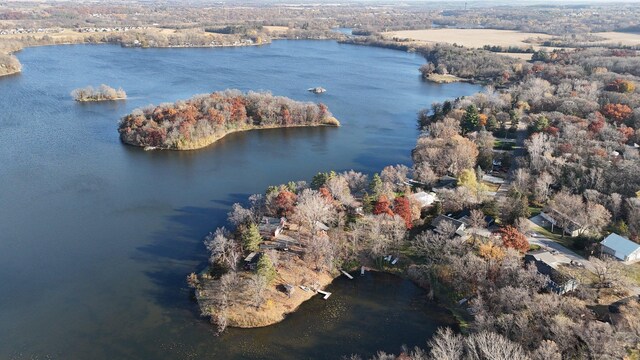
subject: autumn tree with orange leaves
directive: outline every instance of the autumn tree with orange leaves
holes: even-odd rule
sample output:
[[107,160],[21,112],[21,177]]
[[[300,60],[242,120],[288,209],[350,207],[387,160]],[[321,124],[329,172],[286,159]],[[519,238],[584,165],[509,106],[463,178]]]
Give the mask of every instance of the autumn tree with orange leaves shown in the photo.
[[401,196],[394,199],[393,212],[401,217],[405,222],[407,229],[411,229],[413,225],[412,222],[411,207],[408,199],[404,196]]
[[374,206],[373,213],[375,215],[386,214],[393,217],[394,213],[390,207],[390,203],[388,199],[385,195],[381,195],[378,200],[375,204]]
[[607,118],[617,123],[621,123],[627,119],[633,114],[633,110],[627,105],[623,104],[608,104],[603,107],[602,112]]
[[279,216],[288,216],[292,214],[294,210],[297,197],[293,192],[286,190],[281,190],[275,199],[275,203],[277,210]]
[[512,226],[505,226],[500,229],[500,233],[504,246],[515,249],[523,253],[527,252],[529,249],[529,243],[525,235],[520,232],[516,227]]

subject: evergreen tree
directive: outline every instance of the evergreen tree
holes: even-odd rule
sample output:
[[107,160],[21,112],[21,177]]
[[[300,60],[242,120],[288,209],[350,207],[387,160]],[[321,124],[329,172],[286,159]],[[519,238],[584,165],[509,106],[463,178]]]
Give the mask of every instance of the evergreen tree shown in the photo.
[[262,276],[266,279],[267,284],[271,284],[277,275],[276,270],[270,258],[267,254],[262,254],[257,264],[257,275]]
[[375,173],[373,176],[369,186],[369,190],[370,190],[373,197],[375,198],[379,197],[380,193],[382,189],[382,181],[378,173]]
[[317,190],[319,190],[322,186],[326,184],[329,179],[333,178],[338,175],[334,172],[336,171],[333,171],[329,172],[320,172],[314,176],[312,180],[310,185],[312,189]]
[[478,127],[479,123],[479,115],[478,110],[474,104],[468,106],[462,119],[462,128],[465,133],[473,131]]
[[362,203],[363,211],[366,214],[371,214],[373,211],[373,204],[374,198],[367,193],[365,192]]
[[511,122],[511,124],[510,131],[514,132],[518,129],[520,118],[520,117],[519,113],[514,110],[510,110],[509,114]]
[[500,125],[497,120],[495,116],[492,115],[488,117],[486,128],[487,130],[492,132],[496,130],[500,127]]
[[261,243],[262,239],[257,226],[255,223],[250,223],[243,231],[241,237],[244,250],[253,252],[259,250],[259,244]]

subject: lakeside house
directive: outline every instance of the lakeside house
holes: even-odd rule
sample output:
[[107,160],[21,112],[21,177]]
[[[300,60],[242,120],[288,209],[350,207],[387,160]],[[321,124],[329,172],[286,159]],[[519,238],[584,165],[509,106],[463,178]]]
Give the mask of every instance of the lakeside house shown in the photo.
[[626,238],[615,233],[611,233],[600,243],[602,252],[609,255],[613,256],[619,260],[625,262],[632,262],[640,260],[640,244],[634,242]]
[[265,239],[269,239],[279,236],[286,224],[286,218],[263,217],[262,220],[258,226],[260,235]]
[[410,198],[414,201],[419,204],[421,208],[424,208],[430,206],[436,201],[437,201],[437,195],[433,192],[429,192],[429,193],[422,191],[410,195]]
[[447,235],[451,237],[458,236],[464,236],[465,234],[466,225],[461,221],[453,218],[447,215],[438,215],[429,225],[434,228],[434,231],[438,233],[443,235]]
[[545,250],[538,250],[527,253],[524,259],[526,264],[533,264],[536,268],[537,272],[548,277],[546,288],[551,291],[561,295],[574,290],[578,287],[578,280],[567,275],[561,271],[561,266],[563,262],[559,261],[553,254]]
[[[545,220],[551,224],[551,231],[553,232],[555,226],[560,226],[565,234],[572,237],[576,237],[586,232],[584,226],[575,221],[571,217],[553,209],[548,209],[540,213],[540,216]],[[560,224],[566,224],[563,229]]]
[[458,179],[454,177],[446,175],[439,178],[437,182],[432,188],[433,191],[443,189],[453,189],[457,187]]

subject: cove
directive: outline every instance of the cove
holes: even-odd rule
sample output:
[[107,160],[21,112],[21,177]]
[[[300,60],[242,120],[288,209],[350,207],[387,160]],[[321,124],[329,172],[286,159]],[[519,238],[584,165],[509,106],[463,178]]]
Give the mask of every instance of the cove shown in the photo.
[[[128,49],[107,45],[83,45],[28,48],[17,54],[24,67],[22,74],[0,79],[0,309],[0,358],[26,358],[35,357],[107,359],[114,358],[278,358],[333,358],[356,352],[371,353],[379,349],[396,351],[401,344],[421,345],[437,326],[451,322],[435,305],[410,309],[424,295],[410,283],[394,279],[396,285],[372,282],[373,290],[361,298],[357,291],[334,289],[330,301],[319,303],[314,299],[273,329],[232,330],[220,338],[212,338],[209,325],[197,316],[195,304],[190,300],[184,276],[204,266],[207,257],[201,240],[206,233],[225,224],[229,206],[270,185],[310,178],[319,171],[355,169],[366,172],[380,171],[385,165],[410,162],[410,152],[416,140],[415,113],[433,102],[474,93],[480,88],[469,84],[438,85],[423,82],[417,69],[425,61],[418,55],[383,49],[338,44],[330,41],[278,41],[263,47],[200,49]],[[342,124],[341,128],[274,129],[232,134],[206,148],[191,152],[147,152],[120,143],[116,129],[118,119],[138,107],[176,100],[227,88],[265,90],[300,101],[325,102]],[[308,327],[304,340],[286,342],[298,325],[322,312],[313,306],[339,308],[342,301],[366,301],[381,314],[395,314],[421,324],[402,337],[384,337],[390,333],[402,335],[406,330],[384,322],[384,316],[335,311],[330,325]],[[74,88],[104,83],[125,89],[129,97],[126,102],[77,104],[68,95]],[[349,338],[348,347],[329,347],[337,329],[355,334],[354,324],[367,325],[359,339]],[[385,292],[399,288],[407,287],[414,296],[399,297],[396,303],[384,300]],[[316,95],[305,90],[318,85],[328,89],[326,94]]]

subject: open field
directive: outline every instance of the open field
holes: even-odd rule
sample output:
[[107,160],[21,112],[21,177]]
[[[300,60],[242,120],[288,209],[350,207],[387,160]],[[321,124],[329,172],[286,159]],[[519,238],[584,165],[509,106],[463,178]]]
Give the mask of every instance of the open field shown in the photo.
[[525,33],[516,31],[488,29],[429,29],[425,30],[412,30],[382,33],[384,37],[391,38],[411,39],[417,41],[434,43],[438,42],[453,43],[467,47],[478,48],[487,45],[493,45],[507,47],[512,46],[523,47],[523,48],[532,46],[524,41],[531,38],[550,39],[551,35],[535,33]]
[[146,34],[161,35],[167,36],[188,31],[196,31],[203,34],[207,34],[199,29],[180,30],[151,27],[146,27],[143,29],[137,29],[126,31],[115,31],[93,32],[82,33],[71,29],[63,29],[59,32],[26,34],[12,34],[0,35],[0,41],[4,40],[9,41],[19,41],[26,37],[31,37],[36,39],[40,39],[46,36],[52,39],[51,43],[63,43],[67,42],[76,43],[93,36],[99,36],[119,34],[128,33],[126,32],[137,33],[142,32]]
[[599,33],[595,33],[593,34],[602,37],[608,39],[602,43],[615,44],[619,44],[623,45],[636,46],[640,45],[640,34],[634,33],[610,32],[603,32]]
[[[384,37],[389,39],[393,38],[408,39],[419,42],[434,43],[442,42],[445,43],[462,45],[466,47],[476,48],[480,48],[486,45],[509,47],[511,46],[525,48],[531,47],[537,50],[542,49],[549,51],[554,50],[554,47],[546,47],[525,42],[526,40],[531,39],[536,43],[551,39],[550,35],[538,33],[530,33],[507,30],[485,29],[426,29],[424,30],[413,30],[390,32],[383,33]],[[601,32],[592,34],[601,37],[607,40],[594,43],[594,45],[606,45],[608,44],[634,46],[640,45],[640,34],[613,32]],[[532,54],[522,53],[500,53],[511,57],[527,60],[531,59]]]

